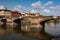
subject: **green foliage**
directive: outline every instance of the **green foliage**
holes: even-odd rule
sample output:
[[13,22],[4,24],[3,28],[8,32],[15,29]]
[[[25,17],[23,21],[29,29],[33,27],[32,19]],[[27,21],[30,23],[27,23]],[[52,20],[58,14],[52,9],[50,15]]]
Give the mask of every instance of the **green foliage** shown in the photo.
[[25,25],[28,24],[26,25],[31,24],[31,21],[27,20],[22,20],[21,23],[21,25]]
[[56,20],[51,20],[46,22],[48,24],[52,22],[55,24],[59,22]]

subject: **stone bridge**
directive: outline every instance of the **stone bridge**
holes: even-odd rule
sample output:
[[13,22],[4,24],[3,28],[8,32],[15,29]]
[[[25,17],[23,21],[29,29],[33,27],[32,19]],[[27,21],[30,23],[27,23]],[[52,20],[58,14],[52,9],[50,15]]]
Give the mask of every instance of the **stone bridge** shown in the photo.
[[24,20],[28,20],[32,22],[30,23],[39,23],[45,20],[53,19],[53,17],[49,16],[41,16],[39,17],[23,17]]
[[[30,16],[32,17],[23,17],[24,20],[22,21],[28,21],[29,20],[31,24],[27,25],[24,25],[25,27],[22,26],[22,30],[23,28],[27,28],[25,29],[28,30],[32,28],[38,28],[36,29],[41,30],[39,28],[43,26],[44,26],[44,24],[48,21],[58,19],[60,18],[55,18],[51,16],[44,16],[36,17],[32,16],[34,17]],[[43,28],[44,30],[44,27]]]
[[45,20],[52,19],[54,17],[50,16],[42,16],[38,17],[34,16],[30,17],[32,16],[29,16],[25,17],[20,18],[22,19],[19,18],[15,18],[17,17],[13,18],[0,18],[0,23],[1,21],[1,20],[5,20],[6,19],[7,24],[9,21],[10,23],[15,21],[16,19],[18,22],[18,19],[21,20],[21,19],[25,20],[29,21],[28,20],[32,23],[39,23]]
[[19,19],[17,18],[0,18],[0,24],[7,23],[13,23],[13,21]]
[[[17,18],[0,18],[0,24],[1,22],[8,23],[20,23],[21,25],[21,19],[24,21],[28,21],[28,20],[32,23],[28,25],[24,25],[26,29],[27,30],[34,27],[37,28],[39,28],[41,26],[40,23],[45,21],[48,20],[53,19],[53,17],[51,16],[38,16],[40,17],[36,16],[38,17],[34,16],[25,16],[27,17]],[[21,26],[22,28],[24,27],[22,26]],[[60,19],[60,18],[56,18],[59,19]],[[29,26],[30,26],[30,27],[29,28]]]

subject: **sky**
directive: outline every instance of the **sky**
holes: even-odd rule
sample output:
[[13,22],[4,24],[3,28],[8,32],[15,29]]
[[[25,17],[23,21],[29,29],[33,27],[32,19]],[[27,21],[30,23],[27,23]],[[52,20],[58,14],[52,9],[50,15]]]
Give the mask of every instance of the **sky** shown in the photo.
[[47,15],[47,16],[51,15],[60,16],[60,0],[0,0],[0,9],[1,7],[2,6],[6,7],[10,10],[16,10],[22,13],[23,12],[28,12],[37,13],[37,12],[41,14],[42,15]]

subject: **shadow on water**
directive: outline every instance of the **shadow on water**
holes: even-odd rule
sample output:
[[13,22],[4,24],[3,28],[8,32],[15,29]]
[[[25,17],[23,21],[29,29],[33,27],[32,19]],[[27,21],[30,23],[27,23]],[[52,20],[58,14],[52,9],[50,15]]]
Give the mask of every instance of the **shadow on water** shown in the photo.
[[16,32],[20,32],[21,30],[21,24],[20,23],[18,24],[14,27],[14,29]]
[[7,20],[5,19],[3,19],[0,21],[4,23],[2,24],[1,28],[6,29],[6,24]]
[[6,29],[6,23],[2,24],[1,28],[4,29]]
[[18,19],[16,20],[13,21],[17,24],[14,28],[14,29],[16,32],[20,32],[21,30],[21,19]]

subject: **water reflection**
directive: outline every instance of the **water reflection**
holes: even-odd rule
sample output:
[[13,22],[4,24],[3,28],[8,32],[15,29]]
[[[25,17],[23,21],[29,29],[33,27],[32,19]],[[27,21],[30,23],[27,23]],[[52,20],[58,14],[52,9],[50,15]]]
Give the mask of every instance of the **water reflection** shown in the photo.
[[[27,32],[21,31],[21,24],[20,23],[16,25],[14,24],[16,23],[5,23],[1,25],[0,26],[0,40],[8,40],[6,39],[11,40],[48,40],[53,37],[43,34],[40,33],[35,31],[33,32],[34,31]],[[59,30],[60,26],[60,23],[56,23],[56,24],[53,22],[48,23],[50,24],[45,24],[45,31],[50,34],[52,35],[56,35],[60,34],[60,31],[59,33],[60,29]],[[57,34],[57,32],[58,32],[58,33]]]
[[15,31],[17,32],[21,32],[21,24],[17,24],[14,28]]
[[[22,35],[20,31],[21,29],[20,28],[20,24],[16,25],[11,25],[11,23],[5,23],[1,25],[0,28],[0,40],[35,40],[30,38],[29,38]],[[10,24],[10,25],[9,26],[9,24]],[[18,32],[19,32],[19,33],[18,34]]]
[[52,36],[56,36],[60,35],[60,23],[49,22],[51,23],[47,24],[47,22],[45,26],[45,31],[49,34],[54,35]]

